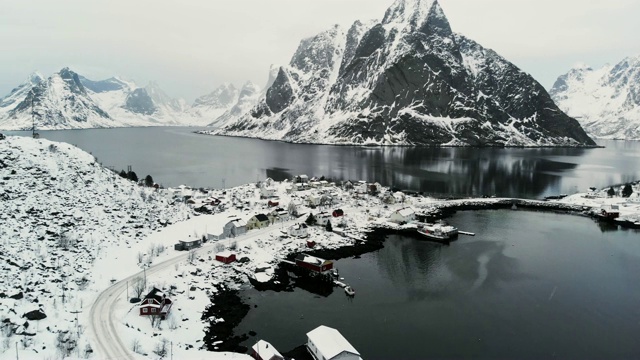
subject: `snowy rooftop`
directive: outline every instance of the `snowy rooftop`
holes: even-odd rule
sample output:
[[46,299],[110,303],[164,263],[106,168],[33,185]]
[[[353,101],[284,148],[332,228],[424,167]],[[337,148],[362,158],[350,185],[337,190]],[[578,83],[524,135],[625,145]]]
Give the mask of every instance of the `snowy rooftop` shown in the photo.
[[414,212],[411,208],[403,208],[396,211],[399,215],[404,216],[409,216],[415,213]]
[[360,355],[360,353],[343,337],[338,330],[322,325],[307,333],[308,338],[316,347],[319,351],[326,359],[330,359],[345,351],[353,354]]
[[256,344],[252,346],[252,350],[257,354],[263,359],[273,359],[274,357],[283,358],[283,356],[269,343],[263,340],[259,340]]

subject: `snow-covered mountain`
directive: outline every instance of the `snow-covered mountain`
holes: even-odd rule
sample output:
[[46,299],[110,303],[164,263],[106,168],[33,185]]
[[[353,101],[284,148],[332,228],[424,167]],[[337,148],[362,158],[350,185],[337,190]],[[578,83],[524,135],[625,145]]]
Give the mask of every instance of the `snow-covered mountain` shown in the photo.
[[578,120],[589,134],[598,138],[640,140],[640,56],[626,58],[614,66],[607,65],[595,70],[586,65],[580,64],[558,78],[550,91],[551,95],[561,109]]
[[238,100],[239,90],[232,84],[228,83],[224,83],[213,91],[196,99],[188,112],[195,117],[203,119],[203,124],[207,124],[211,123],[232,107]]
[[226,110],[220,115],[216,117],[214,121],[208,124],[210,126],[219,126],[233,120],[246,113],[254,106],[256,105],[261,94],[261,90],[259,86],[249,81],[245,83],[240,91],[237,95],[236,100],[230,107],[227,104]]
[[142,187],[101,166],[93,156],[69,144],[25,137],[7,136],[0,144],[0,239],[0,261],[2,268],[0,279],[0,327],[5,338],[13,337],[14,341],[0,344],[0,358],[8,357],[14,342],[20,340],[20,348],[31,355],[21,354],[19,358],[48,358],[44,354],[55,353],[56,339],[80,341],[76,346],[83,351],[86,338],[76,338],[77,323],[73,321],[78,316],[75,312],[82,311],[86,314],[95,295],[110,283],[111,273],[94,271],[94,265],[106,256],[133,258],[130,248],[137,243],[146,248],[143,238],[167,224],[187,219],[193,213],[184,204],[170,205],[165,196],[151,188]]
[[437,0],[397,0],[386,12],[382,22],[365,23],[357,21],[348,30],[336,26],[314,37],[303,39],[288,65],[280,67],[273,83],[252,109],[213,133],[236,136],[245,136],[296,142],[349,144],[416,145],[531,146],[590,146],[595,145],[576,121],[565,114],[557,107],[543,87],[533,78],[494,52],[459,34],[454,34]]
[[185,125],[207,125],[237,103],[238,99],[238,91],[230,84],[228,93],[221,92],[218,98],[214,99],[214,93],[198,99],[192,108],[184,100],[171,98],[154,81],[145,87],[140,87],[133,82],[116,77],[98,81],[91,80],[76,73],[67,67],[46,79],[37,73],[33,74],[22,84],[5,97],[0,99],[0,129],[13,130],[32,129],[32,104],[37,129],[63,129],[142,126]]
[[34,112],[37,120],[37,126],[41,129],[108,127],[114,126],[113,120],[91,97],[76,73],[66,68],[44,80],[38,76],[32,77],[15,91],[1,101],[3,109],[0,113],[4,116],[0,122],[0,127],[5,128],[29,129],[32,125],[32,117]]

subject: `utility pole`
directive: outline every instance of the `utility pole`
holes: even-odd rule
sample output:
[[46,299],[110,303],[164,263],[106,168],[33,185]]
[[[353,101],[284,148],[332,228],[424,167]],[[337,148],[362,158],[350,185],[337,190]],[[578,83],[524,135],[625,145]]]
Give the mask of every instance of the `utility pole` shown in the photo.
[[16,360],[19,360],[18,351],[18,343],[17,340],[15,344],[16,352]]
[[170,354],[171,354],[170,356],[171,360],[173,360],[173,344],[171,340],[170,345]]
[[129,301],[130,297],[129,299],[128,285],[128,281],[126,282],[127,290],[127,298]]

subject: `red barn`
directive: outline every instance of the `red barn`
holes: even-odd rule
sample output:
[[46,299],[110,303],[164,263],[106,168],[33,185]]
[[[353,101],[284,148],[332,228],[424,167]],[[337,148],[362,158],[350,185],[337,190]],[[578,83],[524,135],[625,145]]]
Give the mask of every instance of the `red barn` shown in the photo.
[[236,261],[236,255],[233,253],[229,251],[222,251],[224,252],[217,253],[216,256],[216,260],[221,262],[225,264],[228,264],[232,262]]
[[316,242],[312,240],[308,240],[307,243],[307,247],[311,248],[315,247],[316,243]]
[[154,287],[144,298],[139,306],[139,313],[141,316],[158,315],[164,318],[170,311],[172,305],[172,301],[160,290]]
[[329,271],[333,268],[333,261],[326,260],[305,254],[300,254],[295,258],[296,265],[310,270],[316,272],[321,273],[325,273]]
[[333,217],[339,217],[344,215],[344,213],[342,209],[337,209],[333,211],[332,214]]

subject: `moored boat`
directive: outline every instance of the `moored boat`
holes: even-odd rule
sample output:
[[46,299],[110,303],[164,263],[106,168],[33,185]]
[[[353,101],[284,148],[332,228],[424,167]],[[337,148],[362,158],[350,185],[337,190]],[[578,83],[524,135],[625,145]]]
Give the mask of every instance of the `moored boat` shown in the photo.
[[450,241],[454,239],[458,236],[459,232],[457,228],[453,226],[445,224],[439,223],[433,224],[423,224],[418,226],[417,231],[420,234],[431,240],[442,241]]
[[344,289],[346,294],[349,296],[354,296],[355,294],[355,290],[350,286],[346,286]]

